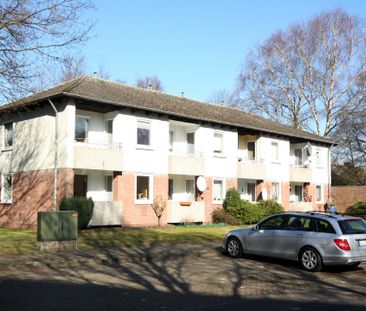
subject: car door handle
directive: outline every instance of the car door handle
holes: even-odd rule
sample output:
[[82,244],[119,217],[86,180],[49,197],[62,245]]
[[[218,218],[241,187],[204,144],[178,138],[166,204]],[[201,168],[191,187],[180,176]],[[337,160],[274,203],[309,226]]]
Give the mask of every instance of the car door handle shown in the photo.
[[304,234],[302,233],[297,233],[296,236],[304,236]]

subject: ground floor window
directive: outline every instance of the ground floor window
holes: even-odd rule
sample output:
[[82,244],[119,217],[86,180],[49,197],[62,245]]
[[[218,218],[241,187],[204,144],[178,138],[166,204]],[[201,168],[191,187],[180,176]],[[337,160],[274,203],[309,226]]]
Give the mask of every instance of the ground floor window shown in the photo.
[[3,174],[1,180],[1,202],[4,203],[12,203],[12,185],[13,183],[11,174]]
[[323,198],[322,193],[322,187],[321,185],[317,185],[316,188],[316,201],[318,202],[322,202]]
[[280,183],[276,182],[272,182],[271,185],[271,199],[273,200],[280,201]]
[[136,178],[136,199],[137,201],[142,203],[146,203],[146,201],[152,201],[152,176],[148,175],[137,175]]
[[303,189],[303,185],[293,184],[291,186],[291,196],[290,198],[292,202],[301,202],[303,201],[304,193]]
[[225,193],[224,180],[220,179],[214,179],[213,182],[213,202],[216,203],[221,204],[225,197]]

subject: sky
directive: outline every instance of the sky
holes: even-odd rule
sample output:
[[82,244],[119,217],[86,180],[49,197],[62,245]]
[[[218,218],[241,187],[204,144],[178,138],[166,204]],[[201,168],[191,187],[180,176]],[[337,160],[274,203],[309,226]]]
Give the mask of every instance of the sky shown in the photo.
[[137,78],[147,75],[159,77],[166,93],[180,96],[183,90],[185,97],[206,101],[218,90],[233,90],[236,84],[236,79],[248,53],[278,30],[284,30],[293,23],[303,22],[324,11],[343,7],[348,13],[359,15],[366,20],[366,0],[251,0],[153,0],[94,0],[96,9],[90,13],[90,18],[96,21],[91,38],[83,49],[89,75],[103,67],[108,71],[112,80],[122,80],[129,84],[134,84]]

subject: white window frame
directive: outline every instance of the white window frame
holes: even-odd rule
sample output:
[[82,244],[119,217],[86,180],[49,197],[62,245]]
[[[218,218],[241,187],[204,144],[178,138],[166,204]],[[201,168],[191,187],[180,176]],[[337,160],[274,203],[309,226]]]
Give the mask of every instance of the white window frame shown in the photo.
[[[13,175],[11,174],[2,174],[1,177],[1,190],[0,188],[1,194],[1,203],[6,204],[12,204],[13,196]],[[5,180],[6,176],[10,176],[11,178],[11,179],[10,198],[6,199],[4,198],[5,192]]]
[[[213,149],[213,153],[216,154],[223,154],[224,152],[224,133],[220,131],[215,131],[214,134]],[[220,147],[218,150],[216,147],[216,140],[217,140],[220,139]]]
[[[76,115],[75,118],[75,124],[74,137],[74,141],[78,143],[88,143],[89,137],[90,124],[90,120],[91,118],[87,116],[81,115]],[[76,134],[76,128],[77,118],[83,119],[87,120],[87,126],[86,133],[85,137],[86,136],[84,141],[77,141]]]
[[[316,185],[315,188],[315,199],[316,203],[322,203],[324,199],[323,196],[323,186],[321,185]],[[318,188],[320,188],[320,200],[318,200],[317,191]]]
[[[280,159],[279,154],[279,142],[275,141],[271,141],[271,156],[272,162],[277,163],[279,163]],[[275,154],[273,153],[274,149],[274,146],[276,146],[276,150]]]
[[[271,182],[271,188],[270,186],[271,195],[271,199],[274,200],[275,200],[279,203],[281,203],[281,182],[276,181],[272,181],[274,182]],[[274,184],[278,184],[278,195],[277,199],[274,198],[273,195],[273,186]]]
[[[152,204],[153,202],[153,183],[153,175],[151,174],[146,174],[140,173],[135,175],[135,189],[134,194],[135,200],[135,204],[139,205],[140,204]],[[148,198],[143,198],[139,199],[137,193],[137,181],[138,177],[148,177],[149,179],[149,181]]]
[[[13,149],[14,141],[14,122],[8,122],[3,125],[3,138],[2,142],[3,146],[3,150],[9,150]],[[11,125],[12,139],[11,138],[12,144],[8,146],[7,145],[7,134],[8,132],[6,128],[7,125]]]
[[[226,194],[226,182],[224,178],[213,178],[212,183],[212,200],[213,204],[222,204],[225,198]],[[214,184],[215,186],[215,181],[219,181],[222,182],[222,189],[221,198],[217,200],[215,197],[214,192],[215,191]]]
[[[195,182],[194,178],[186,178],[185,181],[185,194],[186,192],[187,201],[193,202],[194,200],[195,202]],[[192,192],[193,193],[186,191],[190,189],[187,189],[187,181],[188,181],[192,182],[193,186],[193,188],[189,190],[192,190]]]
[[[195,131],[187,131],[185,134],[186,147],[187,153],[188,154],[194,154],[195,152],[195,148],[196,138]],[[193,144],[189,143],[188,144],[188,139],[187,135],[189,134],[193,134]],[[191,145],[193,150],[190,150],[190,145]]]
[[[152,144],[152,129],[151,122],[150,120],[142,119],[137,119],[136,130],[136,144],[138,147],[145,148],[151,148]],[[149,131],[148,144],[139,144],[138,139],[138,133],[139,129],[145,129]]]

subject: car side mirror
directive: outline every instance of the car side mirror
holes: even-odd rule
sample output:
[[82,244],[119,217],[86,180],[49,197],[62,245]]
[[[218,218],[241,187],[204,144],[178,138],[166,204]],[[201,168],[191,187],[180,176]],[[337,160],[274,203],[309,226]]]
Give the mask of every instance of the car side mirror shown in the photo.
[[253,226],[252,230],[254,231],[258,231],[259,230],[259,226],[258,225],[254,225],[256,226]]

